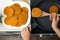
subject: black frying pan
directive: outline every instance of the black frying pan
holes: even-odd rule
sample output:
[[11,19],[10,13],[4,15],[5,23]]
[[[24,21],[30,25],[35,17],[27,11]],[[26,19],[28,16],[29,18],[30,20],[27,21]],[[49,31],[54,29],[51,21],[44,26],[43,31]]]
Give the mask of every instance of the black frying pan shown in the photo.
[[[31,9],[35,8],[36,7],[40,8],[42,10],[46,12],[49,13],[49,8],[50,8],[50,6],[55,5],[59,8],[59,12],[58,13],[60,13],[60,1],[59,0],[31,0]],[[36,26],[39,26],[42,30],[45,30],[45,31],[54,31],[52,30],[51,23],[53,23],[49,20],[49,16],[41,17],[40,18],[34,18],[32,17],[32,20],[31,20],[32,22],[31,23],[34,23],[34,24],[32,24],[32,29],[35,28]],[[59,24],[60,24],[59,22],[58,26],[60,26]],[[35,21],[33,22],[33,21]],[[34,25],[35,24],[35,25]]]

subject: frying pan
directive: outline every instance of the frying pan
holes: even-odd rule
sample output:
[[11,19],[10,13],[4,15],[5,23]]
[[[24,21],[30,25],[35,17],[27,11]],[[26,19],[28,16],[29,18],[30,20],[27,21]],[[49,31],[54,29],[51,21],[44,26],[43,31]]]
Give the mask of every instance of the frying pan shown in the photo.
[[[60,11],[60,1],[58,0],[32,0],[31,3],[31,10],[36,7],[37,7],[46,12],[49,14],[49,10],[50,6],[55,5],[59,8]],[[46,16],[38,18],[34,18],[32,17],[31,21],[32,29],[33,29],[37,26],[39,26],[40,29],[47,31],[52,32],[53,30],[51,26],[52,21],[50,21],[49,16],[49,15]],[[58,28],[60,25],[60,21],[58,24]],[[58,15],[60,12],[59,10]]]

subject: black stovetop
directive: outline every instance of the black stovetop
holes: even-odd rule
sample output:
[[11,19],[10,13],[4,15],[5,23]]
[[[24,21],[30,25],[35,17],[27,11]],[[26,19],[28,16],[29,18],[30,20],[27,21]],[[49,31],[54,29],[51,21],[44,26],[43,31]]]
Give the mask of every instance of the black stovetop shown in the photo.
[[[52,31],[44,30],[39,27],[35,21],[33,17],[31,19],[32,32],[33,34],[41,34],[41,33],[55,33],[52,28]],[[40,1],[43,2],[42,0],[31,0],[31,9],[35,7],[40,7],[43,11],[48,12],[48,8],[47,7],[46,8],[44,7],[42,8],[42,7],[40,7],[40,3],[39,6],[37,5],[38,2],[40,2]],[[50,0],[50,2],[53,1],[52,3],[54,2],[55,3],[55,2],[58,2],[59,0],[57,1],[56,0]],[[45,2],[46,3],[47,1]],[[59,3],[60,6],[60,3]],[[60,11],[59,12],[60,13]],[[49,0],[48,0],[49,1]],[[56,4],[57,4],[57,3]],[[37,6],[36,5],[37,5]],[[44,6],[44,5],[43,5]],[[47,6],[47,5],[46,6]],[[59,9],[60,10],[60,9]]]

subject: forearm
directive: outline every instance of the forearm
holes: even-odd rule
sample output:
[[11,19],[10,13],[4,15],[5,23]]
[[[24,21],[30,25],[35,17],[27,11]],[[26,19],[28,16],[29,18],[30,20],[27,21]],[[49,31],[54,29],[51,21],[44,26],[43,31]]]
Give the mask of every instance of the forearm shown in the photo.
[[53,29],[56,33],[59,38],[60,38],[60,29],[56,27],[53,28]]
[[30,40],[30,38],[25,38],[27,39],[22,39],[25,40]]

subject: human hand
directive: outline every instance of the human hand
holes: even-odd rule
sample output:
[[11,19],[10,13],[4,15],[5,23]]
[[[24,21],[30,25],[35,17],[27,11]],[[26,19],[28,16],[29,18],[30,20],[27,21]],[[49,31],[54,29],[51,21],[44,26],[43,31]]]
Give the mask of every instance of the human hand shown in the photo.
[[58,25],[59,19],[59,18],[56,13],[52,13],[50,16],[50,20],[52,21],[52,27],[53,29],[56,33],[59,38],[60,38],[60,30],[57,25]]
[[29,28],[27,27],[21,31],[21,35],[23,40],[30,40],[31,31],[31,27]]
[[52,28],[53,28],[57,27],[59,20],[59,15],[58,17],[56,13],[52,13],[50,16],[50,20],[52,21]]

